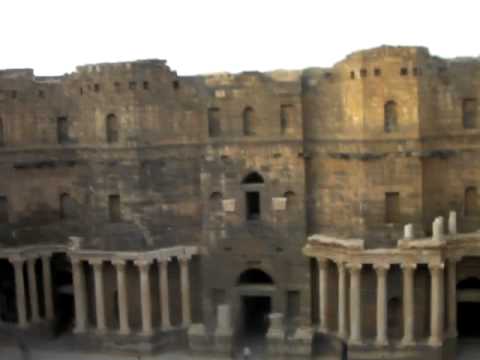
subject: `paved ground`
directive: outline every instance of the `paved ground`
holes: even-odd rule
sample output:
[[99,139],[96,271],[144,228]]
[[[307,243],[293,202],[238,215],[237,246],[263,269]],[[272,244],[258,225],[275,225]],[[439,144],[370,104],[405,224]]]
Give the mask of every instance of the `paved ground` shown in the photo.
[[458,348],[458,352],[456,360],[476,360],[480,359],[480,339],[476,341],[472,340],[464,341],[460,343],[459,344]]

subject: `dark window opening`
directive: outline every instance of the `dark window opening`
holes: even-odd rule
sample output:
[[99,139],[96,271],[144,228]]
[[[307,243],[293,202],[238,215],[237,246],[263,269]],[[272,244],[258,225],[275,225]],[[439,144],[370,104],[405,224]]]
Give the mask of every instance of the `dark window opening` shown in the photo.
[[118,82],[114,82],[114,87],[116,91],[122,90],[121,89],[121,84]]
[[82,97],[84,93],[84,91],[82,87],[81,87],[80,86],[79,92]]
[[109,214],[109,218],[111,222],[120,222],[121,220],[120,196],[118,195],[110,195],[108,200]]
[[253,108],[249,107],[246,107],[243,112],[243,132],[245,136],[250,136],[255,135],[254,125],[255,118],[255,114]]
[[283,104],[285,105],[281,105],[280,112],[280,121],[281,133],[282,135],[286,134],[290,126],[294,116],[294,109],[293,105],[287,104]]
[[463,127],[466,129],[471,129],[476,128],[477,100],[475,99],[464,99],[463,102],[462,106],[463,118]]
[[381,76],[381,69],[379,68],[375,68],[374,71],[374,76]]
[[260,204],[260,193],[257,191],[253,191],[251,192],[246,192],[246,212],[247,220],[259,220],[260,218],[260,211],[261,213]]
[[109,114],[106,119],[106,138],[108,143],[115,143],[119,141],[119,125],[117,117],[113,114]]
[[476,187],[471,186],[473,187],[468,187],[465,189],[464,202],[464,215],[467,216],[474,216],[478,214],[478,196]]
[[11,94],[11,98],[14,99],[18,98],[17,97],[17,92],[16,90],[12,90]]
[[94,92],[99,92],[100,90],[100,84],[96,83],[94,85]]
[[216,137],[220,136],[222,131],[221,126],[220,113],[220,109],[218,108],[209,108],[208,111],[208,131],[209,137]]
[[62,193],[60,196],[60,207],[59,211],[60,219],[64,220],[70,218],[70,216],[69,216],[71,212],[70,210],[71,206],[71,202],[70,195],[66,193]]
[[45,99],[45,92],[42,90],[38,90],[38,97],[43,99],[44,97]]
[[8,202],[8,200],[6,196],[0,196],[0,223],[4,223],[2,224],[8,223],[9,219]]
[[367,77],[368,73],[367,69],[361,69],[360,72],[360,76],[363,78]]
[[174,80],[172,83],[172,85],[174,89],[174,90],[178,90],[180,87],[179,81],[178,80]]
[[402,76],[407,76],[408,74],[408,68],[404,67],[402,69],[401,67],[400,74]]
[[149,82],[148,81],[144,81],[143,84],[143,89],[145,90],[149,90],[150,88]]
[[237,283],[240,285],[243,284],[273,284],[274,282],[272,278],[266,273],[263,271],[259,269],[251,269],[244,271],[240,276]]
[[393,101],[388,101],[384,106],[384,131],[387,133],[393,132],[397,131],[398,126],[397,111],[397,106],[395,102]]
[[350,73],[350,77],[352,80],[355,79],[355,71],[351,71]]
[[386,193],[385,194],[385,222],[388,223],[396,223],[400,222],[400,206],[399,193],[397,192],[388,192]]
[[69,138],[68,130],[69,126],[67,117],[61,117],[57,118],[57,143],[60,144],[64,144],[68,142]]

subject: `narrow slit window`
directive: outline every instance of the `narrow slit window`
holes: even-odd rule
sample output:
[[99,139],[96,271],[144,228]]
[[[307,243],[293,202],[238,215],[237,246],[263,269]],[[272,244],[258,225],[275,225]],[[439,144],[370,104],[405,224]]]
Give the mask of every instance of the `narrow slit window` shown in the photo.
[[386,193],[385,194],[385,222],[388,223],[398,223],[400,220],[400,200],[399,193],[397,192],[388,192]]
[[8,223],[9,219],[8,202],[8,200],[6,196],[0,196],[0,223]]
[[69,139],[69,129],[68,118],[64,116],[62,117],[58,117],[57,120],[57,143],[60,144],[64,144],[68,143]]
[[110,222],[120,222],[121,220],[121,213],[120,196],[116,194],[114,195],[110,195],[108,201],[109,212],[109,216]]

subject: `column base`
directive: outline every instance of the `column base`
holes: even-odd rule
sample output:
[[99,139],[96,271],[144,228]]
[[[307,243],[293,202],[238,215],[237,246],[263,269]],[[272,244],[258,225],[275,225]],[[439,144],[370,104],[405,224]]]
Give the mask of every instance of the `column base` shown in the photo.
[[433,338],[429,338],[428,343],[429,346],[434,347],[441,347],[442,345],[442,341],[439,339]]
[[105,335],[107,333],[107,329],[105,328],[106,329],[101,328],[103,329],[98,329],[98,328],[94,331],[98,334],[101,335]]
[[400,343],[400,346],[403,347],[412,347],[416,345],[416,342],[412,339],[402,339]]
[[149,331],[141,331],[139,334],[140,336],[145,337],[152,337],[154,335],[153,330]]
[[316,332],[319,333],[328,333],[328,328],[326,326],[318,325],[316,328]]
[[456,330],[448,330],[447,333],[447,337],[450,338],[457,338],[458,336],[458,331]]
[[85,328],[80,328],[76,327],[73,329],[73,333],[76,335],[79,335],[87,333],[87,329]]
[[361,340],[355,339],[348,339],[348,345],[351,346],[359,346],[363,345],[363,342]]
[[161,327],[161,331],[165,332],[170,331],[174,329],[173,326],[169,325],[162,325]]
[[337,332],[337,337],[343,340],[348,341],[348,336],[347,332]]
[[380,347],[385,347],[389,345],[389,344],[388,340],[384,339],[379,339],[381,340],[376,340],[375,342],[375,346]]
[[120,329],[117,333],[118,335],[125,336],[131,335],[131,329]]

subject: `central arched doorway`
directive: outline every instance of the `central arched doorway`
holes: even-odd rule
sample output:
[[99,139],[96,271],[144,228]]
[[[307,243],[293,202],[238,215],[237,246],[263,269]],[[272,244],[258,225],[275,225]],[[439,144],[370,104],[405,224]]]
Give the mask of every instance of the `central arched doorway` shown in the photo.
[[236,330],[237,334],[238,344],[242,346],[248,346],[254,349],[259,353],[264,346],[265,340],[269,325],[268,316],[272,311],[272,300],[274,289],[274,282],[271,276],[262,270],[254,268],[255,269],[249,269],[240,274],[237,283],[237,290],[239,295],[240,305],[240,314]]
[[457,302],[458,334],[460,338],[480,338],[480,278],[474,277],[469,277],[457,283]]

